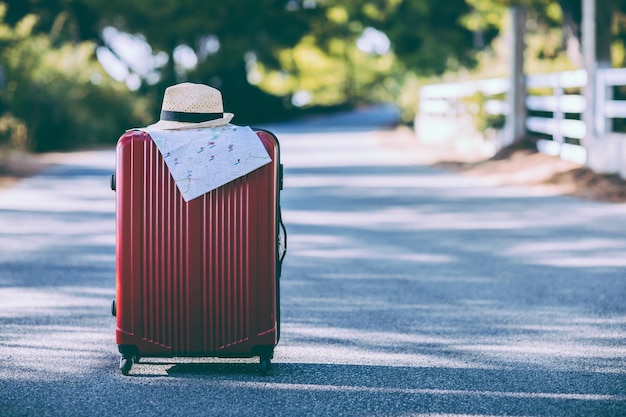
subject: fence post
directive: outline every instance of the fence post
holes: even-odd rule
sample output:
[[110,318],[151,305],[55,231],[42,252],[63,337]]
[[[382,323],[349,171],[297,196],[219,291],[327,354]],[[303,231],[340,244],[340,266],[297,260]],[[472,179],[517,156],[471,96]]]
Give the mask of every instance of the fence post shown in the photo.
[[555,131],[553,135],[553,140],[561,145],[564,143],[563,128],[563,121],[565,120],[565,116],[562,107],[562,101],[564,93],[564,89],[562,85],[562,81],[560,76],[556,77],[556,82],[553,88],[553,93],[555,100],[555,108],[553,114],[554,121]]
[[584,89],[584,94],[587,104],[583,117],[586,128],[586,134],[582,144],[587,150],[587,166],[597,172],[604,173],[612,173],[618,170],[619,163],[617,159],[619,152],[615,152],[621,143],[610,133],[611,122],[605,119],[604,110],[605,101],[612,96],[605,83],[601,71],[611,67],[610,52],[610,33],[613,5],[611,0],[582,0],[582,42],[584,63],[587,74],[587,83]]
[[596,112],[597,104],[596,87],[597,83],[596,78],[596,71],[597,67],[596,58],[596,20],[595,16],[596,10],[596,0],[583,0],[582,9],[582,40],[583,56],[585,67],[587,74],[587,83],[584,89],[584,93],[587,104],[583,116],[586,128],[586,134],[582,145],[589,150],[592,146],[596,138]]
[[510,49],[511,53],[510,62],[510,72],[509,76],[510,84],[510,88],[507,95],[508,111],[504,134],[502,138],[502,143],[497,147],[502,148],[517,142],[523,139],[526,133],[526,79],[524,69],[524,54],[525,44],[524,40],[526,20],[526,9],[519,6],[514,6],[509,9],[510,15]]

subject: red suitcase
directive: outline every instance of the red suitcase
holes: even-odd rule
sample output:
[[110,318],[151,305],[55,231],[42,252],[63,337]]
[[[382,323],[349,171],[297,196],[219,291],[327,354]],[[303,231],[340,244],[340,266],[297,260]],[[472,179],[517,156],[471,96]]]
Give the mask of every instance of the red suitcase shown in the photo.
[[[279,286],[280,267],[286,250],[286,233],[280,217],[280,191],[282,187],[282,166],[279,160],[279,145],[275,136],[267,131],[255,130],[272,160],[269,164],[188,202],[184,201],[157,147],[148,133],[141,131],[128,131],[118,140],[116,172],[111,186],[116,190],[116,298],[111,312],[116,316],[116,341],[121,354],[120,369],[125,376],[140,357],[260,357],[260,372],[266,375],[280,332]],[[281,245],[279,227],[283,229],[285,242]]]

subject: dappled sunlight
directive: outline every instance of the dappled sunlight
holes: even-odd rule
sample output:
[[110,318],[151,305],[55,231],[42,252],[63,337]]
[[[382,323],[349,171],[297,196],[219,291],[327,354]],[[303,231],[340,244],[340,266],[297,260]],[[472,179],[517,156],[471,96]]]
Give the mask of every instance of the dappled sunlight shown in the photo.
[[0,364],[0,380],[39,382],[61,381],[87,375],[105,366],[115,369],[114,319],[110,316],[111,302],[115,295],[115,194],[110,190],[109,179],[114,170],[115,152],[108,150],[55,156],[60,164],[11,188],[0,190],[0,297],[3,301],[0,305],[0,348],[6,360]]
[[[6,256],[10,259],[23,253],[35,250],[42,251],[59,245],[60,241],[65,247],[80,246],[107,246],[113,248],[115,243],[114,224],[114,219],[108,216],[100,219],[91,218],[87,221],[83,219],[72,221],[73,216],[59,215],[52,215],[44,213],[40,213],[32,216],[32,222],[12,222],[13,218],[23,218],[23,213],[5,212],[0,208],[0,245],[3,241],[12,243],[3,246],[3,251],[0,255],[0,259]],[[29,239],[19,239],[24,235],[29,235]],[[115,254],[112,248],[111,254]]]
[[[51,288],[34,288],[14,287],[0,288],[0,297],[4,300],[0,305],[0,322],[2,329],[0,336],[0,349],[9,361],[3,361],[0,365],[0,380],[7,379],[38,381],[62,380],[71,375],[85,375],[102,366],[103,361],[114,365],[115,346],[112,342],[113,336],[114,319],[109,315],[111,301],[114,297],[114,289],[84,286],[66,286]],[[19,372],[14,371],[17,365]]]
[[410,149],[400,152],[396,149],[376,147],[381,141],[378,132],[343,132],[339,134],[307,133],[295,134],[291,133],[287,135],[281,134],[280,130],[275,130],[281,141],[282,160],[288,168],[324,167],[375,166],[391,166],[413,165],[417,162],[422,162],[428,158]]
[[[542,195],[545,191],[521,187],[500,187],[488,178],[461,177],[410,163],[418,158],[389,148],[379,155],[371,146],[372,137],[320,137],[310,141],[294,135],[283,141],[286,161],[283,215],[290,232],[290,252],[283,269],[282,290],[283,335],[275,359],[285,366],[345,366],[368,382],[370,373],[395,374],[407,368],[405,385],[400,379],[381,384],[382,376],[372,385],[335,381],[314,383],[284,379],[273,385],[249,383],[260,389],[330,393],[350,387],[369,395],[411,395],[451,401],[522,401],[579,402],[590,409],[626,400],[620,387],[626,372],[625,313],[617,307],[623,302],[622,268],[626,265],[626,240],[618,228],[625,223],[623,207]],[[498,406],[473,410],[472,416],[515,415],[516,406]],[[590,377],[616,383],[585,388]],[[519,386],[501,381],[527,381]],[[459,389],[468,381],[475,389]]]
[[[375,135],[346,134],[345,141],[335,135],[318,135],[300,143],[302,136],[284,137],[285,187],[280,201],[290,244],[281,275],[281,340],[276,348],[271,376],[260,380],[254,360],[206,358],[152,358],[136,365],[128,378],[119,377],[114,318],[109,314],[115,283],[114,194],[108,188],[109,162],[92,171],[78,164],[51,172],[47,179],[35,178],[0,195],[0,244],[7,248],[0,253],[0,297],[6,301],[0,306],[0,350],[10,359],[0,365],[0,383],[29,385],[86,381],[96,374],[116,385],[162,384],[244,399],[279,394],[297,407],[301,399],[313,396],[331,415],[338,396],[352,405],[370,401],[369,411],[384,403],[381,414],[428,416],[481,416],[520,415],[519,410],[543,410],[529,415],[567,416],[570,410],[613,410],[626,400],[622,384],[626,373],[626,346],[623,275],[626,241],[620,228],[625,220],[622,207],[534,195],[523,188],[500,187],[413,164],[415,156],[390,147],[381,152]],[[75,191],[67,186],[70,171],[78,174]]]
[[[60,178],[55,182],[42,178],[37,178],[30,181],[26,185],[22,184],[8,190],[0,191],[0,209],[21,211],[31,214],[36,218],[39,214],[58,213],[66,214],[79,213],[87,211],[94,214],[103,213],[113,213],[115,208],[114,194],[104,194],[103,189],[111,192],[104,173],[100,176],[95,178],[76,179],[69,183]],[[75,189],[81,189],[80,195],[76,193]]]
[[583,347],[579,344],[555,343],[544,343],[520,341],[515,346],[505,345],[491,345],[487,344],[465,345],[460,345],[456,346],[459,350],[474,351],[483,354],[491,355],[496,357],[500,354],[506,358],[517,357],[521,360],[526,360],[530,357],[547,356],[550,361],[553,361],[555,356],[561,357],[562,359],[573,358],[583,359],[586,358],[613,359],[617,362],[610,365],[612,366],[602,369],[595,368],[594,371],[626,373],[626,370],[617,368],[614,366],[624,362],[623,359],[626,355],[626,347],[588,346]]
[[[567,319],[565,314],[558,326],[541,324],[541,314],[526,314],[519,312],[512,316],[511,324],[493,323],[496,334],[477,338],[471,328],[446,328],[444,323],[437,333],[427,327],[409,333],[323,326],[308,324],[286,323],[284,328],[288,335],[285,344],[289,346],[289,351],[281,360],[309,363],[313,350],[324,350],[329,363],[360,365],[494,369],[508,369],[512,366],[536,366],[547,369],[579,369],[591,372],[614,373],[626,373],[626,349],[623,333],[609,323],[601,323],[603,330],[599,331],[598,325],[588,326],[564,323]],[[445,321],[450,321],[456,315],[450,306],[450,317]],[[425,317],[437,315],[422,311],[421,316]],[[533,322],[537,325],[519,324]]]
[[367,188],[369,189],[384,188],[396,193],[406,189],[424,188],[427,189],[436,188],[439,190],[443,188],[458,188],[461,184],[465,183],[470,187],[476,188],[477,181],[456,176],[424,174],[425,175],[413,175],[409,174],[401,175],[392,173],[388,174],[383,174],[377,175],[364,174],[360,175],[300,175],[290,178],[285,178],[285,185],[289,188],[339,187],[352,188]]
[[[284,215],[291,224],[300,225],[338,226],[380,230],[391,228],[405,230],[409,229],[418,230],[448,229],[453,228],[473,229],[484,228],[491,224],[491,228],[508,228],[516,226],[516,222],[512,220],[501,222],[497,219],[489,220],[482,220],[474,218],[469,214],[433,213],[423,212],[418,208],[414,209],[402,208],[383,208],[376,210],[369,210],[365,209],[358,211],[340,211],[318,210],[314,211],[298,210],[285,210]],[[482,221],[478,225],[474,220]]]
[[[84,299],[68,296],[67,287],[98,284],[114,292],[115,268],[115,194],[111,191],[109,182],[115,166],[115,152],[108,150],[55,156],[60,164],[11,188],[0,190],[0,260],[0,293],[10,300],[8,304],[15,308],[5,311],[0,308],[0,317],[4,314],[26,314],[32,316],[43,312],[30,310],[36,305],[50,314],[75,302],[82,307]],[[39,286],[44,288],[40,291],[34,290]]]
[[626,239],[582,239],[562,241],[564,240],[534,242],[515,245],[504,251],[505,255],[515,258],[522,258],[523,262],[567,268],[584,267],[626,267]]
[[412,262],[434,263],[455,262],[453,257],[435,254],[421,253],[417,253],[414,251],[401,251],[396,247],[392,245],[386,246],[383,244],[373,242],[367,247],[363,247],[361,243],[357,241],[352,241],[346,237],[338,237],[330,235],[296,235],[290,241],[290,252],[298,257],[307,257],[327,259],[365,259],[398,260]]
[[[378,351],[338,345],[318,344],[312,341],[304,345],[290,347],[288,356],[281,356],[277,349],[276,362],[285,363],[332,364],[343,365],[358,365],[399,367],[434,368],[470,368],[475,369],[481,367],[447,357],[442,357],[436,354],[429,354],[418,352],[412,353],[404,352],[392,352]],[[320,359],[320,352],[324,353]],[[483,369],[489,369],[486,365]]]
[[[85,375],[102,366],[103,361],[111,361],[115,349],[111,342],[114,321],[106,313],[110,308],[110,303],[114,295],[113,289],[108,289],[89,287],[60,287],[53,290],[46,288],[39,289],[11,287],[12,288],[0,288],[0,296],[4,301],[0,306],[0,322],[3,330],[0,336],[0,348],[8,361],[3,361],[0,365],[0,379],[28,380],[33,382],[41,380],[62,380],[71,375]],[[14,366],[19,366],[19,372],[15,372]],[[102,325],[110,321],[110,326]]]
[[[83,174],[69,182],[66,178],[66,171],[59,168],[50,170],[46,176],[36,177],[15,187],[0,192],[0,244],[3,248],[0,258],[11,261],[33,255],[43,256],[51,250],[55,251],[62,247],[68,248],[109,247],[111,251],[106,255],[114,255],[114,246],[115,242],[114,225],[115,198],[108,185],[106,172],[109,177],[112,170],[92,171],[85,167],[80,169]],[[69,167],[69,171],[79,168]]]
[[59,317],[65,315],[70,315],[74,313],[71,308],[80,308],[95,307],[106,313],[115,294],[114,289],[71,287],[41,288],[41,289],[17,287],[0,288],[0,297],[3,301],[0,307],[0,318],[13,318],[29,316],[38,317],[44,317],[48,315]]
[[[94,368],[102,368],[102,363],[111,361],[114,348],[109,350],[102,348],[110,345],[112,329],[100,326],[86,326],[78,325],[74,326],[52,325],[48,324],[23,326],[16,324],[4,325],[0,345],[5,359],[0,364],[0,380],[23,380],[33,382],[40,381],[63,380],[71,376],[91,374]],[[19,372],[15,372],[14,366],[19,366]]]
[[[419,206],[413,209],[397,207],[388,207],[375,210],[369,210],[365,208],[359,211],[299,210],[285,210],[283,214],[285,219],[291,224],[300,225],[323,226],[338,226],[378,230],[488,230],[499,230],[524,229],[537,226],[537,221],[531,217],[517,216],[491,210],[482,212],[438,212],[423,211]],[[571,219],[562,219],[554,221],[543,219],[547,223],[571,224],[575,221]],[[542,220],[538,219],[540,225]]]
[[[325,271],[316,274],[315,278],[321,280],[353,280],[357,281],[370,280],[382,280],[386,281],[397,280],[405,280],[427,282],[431,282],[434,280],[441,284],[448,283],[455,283],[492,284],[496,282],[497,278],[483,276],[461,275],[447,276],[440,274],[433,276],[418,274],[412,272],[398,273],[394,273],[386,271],[378,273],[373,273],[359,270],[355,271],[331,272]],[[466,303],[473,305],[487,305],[492,302],[485,300],[471,300]],[[406,306],[402,304],[397,304],[395,308],[416,308],[415,305]],[[429,261],[433,262],[438,257],[434,257]],[[422,307],[425,308],[433,308],[431,305]],[[400,256],[399,260],[406,260]],[[439,259],[443,263],[445,259]]]
[[386,260],[399,260],[420,263],[439,263],[454,262],[454,258],[438,255],[408,253],[404,254],[400,254],[392,252],[382,252],[377,250],[347,249],[331,249],[309,250],[301,250],[295,249],[297,255],[300,256],[327,259],[339,258],[348,260],[351,259],[367,259],[371,260],[375,259]]
[[[294,256],[334,260],[371,259],[444,264],[461,263],[475,256],[512,264],[541,265],[559,268],[620,268],[626,266],[626,240],[611,227],[613,219],[620,221],[623,210],[620,206],[583,202],[573,205],[568,198],[543,197],[526,187],[494,187],[481,180],[439,172],[419,166],[350,164],[334,167],[325,160],[316,165],[314,157],[309,158],[309,149],[302,149],[309,163],[299,168],[287,166],[285,183],[283,216],[291,231],[291,252]],[[344,239],[332,243],[298,241],[299,237],[321,232]],[[591,241],[585,238],[586,230],[596,230],[612,237]],[[296,135],[287,139],[288,146],[299,147]],[[550,235],[565,232],[567,239],[553,240]],[[332,146],[339,154],[343,154],[342,144]]]
[[[403,394],[449,396],[472,397],[481,396],[501,398],[555,399],[562,400],[607,401],[622,401],[626,400],[626,396],[619,395],[547,393],[541,392],[518,392],[496,391],[462,390],[431,389],[409,388],[394,388],[370,386],[361,386],[347,385],[339,386],[335,385],[274,383],[244,382],[236,382],[232,386],[252,388],[267,390],[275,389],[280,390],[331,391],[367,393],[374,394]],[[442,415],[447,417],[462,416],[459,414],[410,414],[413,416],[425,416],[432,417]],[[476,417],[487,416],[482,414],[471,414],[472,417]],[[463,414],[463,416],[471,416],[468,414]]]
[[297,241],[292,243],[290,250],[298,257],[303,257],[329,259],[342,259],[346,260],[353,259],[376,259],[390,261],[399,260],[408,262],[423,263],[439,263],[456,262],[454,258],[449,256],[423,253],[417,253],[413,251],[409,251],[399,252],[397,248],[373,247],[369,248],[357,247],[350,247],[331,245],[323,245],[328,247],[310,246],[303,244],[299,244]]

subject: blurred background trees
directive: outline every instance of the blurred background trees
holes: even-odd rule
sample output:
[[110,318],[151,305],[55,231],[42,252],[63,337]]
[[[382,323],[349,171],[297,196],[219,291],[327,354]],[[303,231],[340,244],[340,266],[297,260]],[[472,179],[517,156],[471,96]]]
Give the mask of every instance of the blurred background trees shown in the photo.
[[[0,0],[0,145],[43,151],[114,143],[123,130],[157,121],[164,88],[182,81],[202,82],[222,90],[226,109],[235,113],[234,123],[244,125],[291,117],[306,112],[352,107],[360,104],[384,101],[398,103],[405,111],[406,120],[411,120],[417,98],[417,87],[433,77],[467,77],[504,75],[502,35],[506,30],[504,17],[508,6],[519,3],[529,8],[529,56],[539,72],[579,65],[580,0],[241,0],[218,3],[199,0]],[[611,39],[614,45],[613,63],[624,64],[624,0],[612,0],[609,12],[614,14]]]

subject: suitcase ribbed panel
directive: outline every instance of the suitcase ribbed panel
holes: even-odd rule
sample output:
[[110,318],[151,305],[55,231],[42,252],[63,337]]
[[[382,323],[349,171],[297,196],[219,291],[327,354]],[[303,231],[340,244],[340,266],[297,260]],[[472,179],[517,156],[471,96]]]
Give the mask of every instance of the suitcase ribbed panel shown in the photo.
[[[144,165],[148,181],[144,182],[143,198],[138,203],[143,205],[142,233],[144,246],[142,266],[143,271],[141,289],[144,303],[142,311],[144,338],[154,343],[172,348],[180,354],[191,354],[217,350],[248,339],[249,335],[248,243],[246,232],[248,228],[248,203],[249,185],[246,178],[239,179],[188,203],[184,203],[157,148],[151,141],[143,142]],[[134,175],[145,175],[136,170]]]
[[215,350],[249,339],[249,280],[250,275],[247,269],[248,249],[248,240],[245,232],[248,226],[248,181],[241,179],[203,196],[203,208],[208,217],[207,226],[201,239],[204,243],[203,254],[205,277],[210,278],[203,282],[205,289],[203,293],[205,297],[204,306],[207,312],[204,316],[207,320],[205,327],[210,329],[202,343],[206,350]]
[[273,163],[188,202],[183,200],[158,149],[147,134],[132,131],[119,149],[118,166],[118,232],[117,259],[118,344],[137,344],[139,339],[156,348],[145,348],[154,353],[160,351],[182,356],[218,355],[223,348],[232,354],[238,352],[236,344],[251,341],[255,345],[264,334],[276,330],[276,247],[271,243],[276,241],[276,167]]

